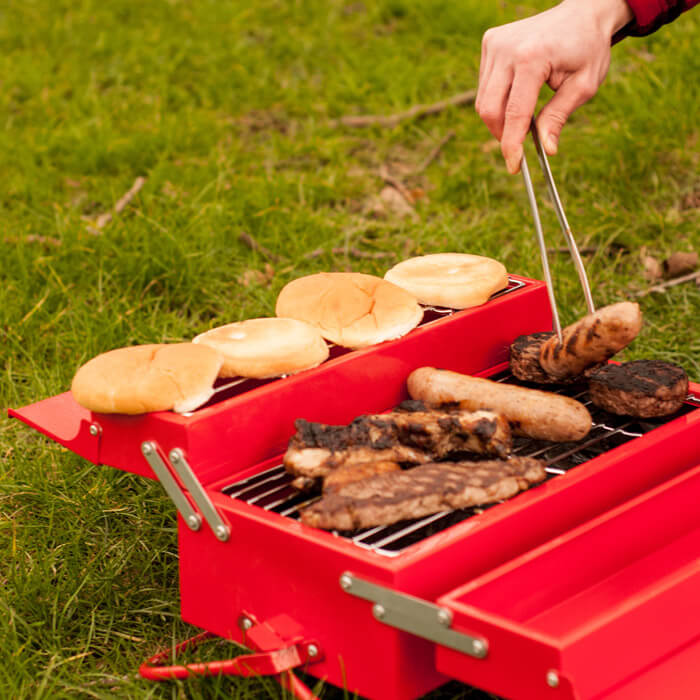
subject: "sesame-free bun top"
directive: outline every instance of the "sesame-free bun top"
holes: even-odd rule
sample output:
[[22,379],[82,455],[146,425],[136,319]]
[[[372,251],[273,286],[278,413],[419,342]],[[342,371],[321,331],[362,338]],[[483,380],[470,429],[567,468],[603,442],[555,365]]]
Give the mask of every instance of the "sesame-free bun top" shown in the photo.
[[440,253],[411,258],[397,264],[385,274],[385,279],[411,292],[420,303],[457,309],[464,309],[485,303],[493,293],[506,287],[508,283],[507,271],[503,264],[491,258],[476,255],[455,253]]
[[329,356],[328,346],[317,329],[309,324],[289,318],[257,318],[218,327],[194,337],[193,343],[214,347],[224,355],[224,363],[218,376],[225,377],[237,376],[259,378],[266,378],[295,373],[319,365]]
[[213,385],[223,362],[223,356],[215,349],[190,343],[157,344],[127,347],[106,352],[93,358],[79,368],[72,382],[71,391],[76,402],[94,412],[103,413],[138,414],[161,410],[190,411],[205,403],[213,395]]
[[415,327],[422,320],[423,311],[412,294],[378,277],[360,273],[333,272],[309,275],[290,282],[281,290],[276,303],[276,316],[298,319],[316,326],[325,338],[344,347],[359,348],[401,337]]

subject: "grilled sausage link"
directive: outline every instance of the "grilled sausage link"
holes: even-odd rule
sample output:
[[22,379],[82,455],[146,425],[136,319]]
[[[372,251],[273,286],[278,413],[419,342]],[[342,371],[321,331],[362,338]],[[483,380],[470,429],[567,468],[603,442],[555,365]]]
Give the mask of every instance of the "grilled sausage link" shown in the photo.
[[555,379],[560,380],[580,375],[585,369],[606,361],[616,353],[628,345],[639,333],[642,323],[642,315],[638,304],[630,302],[622,302],[604,307],[567,327],[562,331],[563,345],[555,335],[543,344],[540,353],[540,364],[546,373]]
[[581,440],[589,432],[592,422],[590,414],[584,405],[571,398],[548,392],[511,385],[474,377],[447,370],[424,367],[414,371],[409,375],[407,383],[410,396],[432,405],[458,402],[461,408],[469,410],[488,409],[503,416],[510,422],[514,432],[534,438],[558,442]]

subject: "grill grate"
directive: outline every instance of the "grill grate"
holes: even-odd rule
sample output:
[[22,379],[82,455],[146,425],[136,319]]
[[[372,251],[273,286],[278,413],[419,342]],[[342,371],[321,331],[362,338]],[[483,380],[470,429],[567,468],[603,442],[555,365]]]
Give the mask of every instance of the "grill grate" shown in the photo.
[[[664,418],[644,420],[610,414],[592,405],[585,387],[572,385],[556,391],[578,400],[588,407],[593,419],[592,429],[584,440],[572,443],[554,443],[522,437],[514,438],[513,455],[536,457],[546,462],[547,479],[554,478],[585,462],[614,448],[631,441],[678,417],[693,410],[693,406],[700,406],[700,397],[689,395],[687,404],[676,414]],[[356,545],[389,557],[398,556],[405,548],[499,504],[495,503],[438,513],[415,520],[404,521],[388,526],[379,526],[350,533],[333,533],[347,539]],[[301,508],[317,500],[320,496],[301,493],[291,486],[292,477],[280,464],[224,488],[223,492],[231,497],[296,520]],[[492,377],[496,381],[528,386],[536,386],[516,380],[507,370]]]

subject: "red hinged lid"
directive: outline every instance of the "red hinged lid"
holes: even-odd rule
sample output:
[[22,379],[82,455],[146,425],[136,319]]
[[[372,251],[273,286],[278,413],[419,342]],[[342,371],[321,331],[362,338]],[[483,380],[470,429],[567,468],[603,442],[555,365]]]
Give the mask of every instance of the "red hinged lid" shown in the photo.
[[310,370],[281,379],[247,384],[233,390],[233,395],[182,416],[171,412],[156,412],[138,416],[94,414],[76,404],[68,392],[19,409],[10,409],[9,413],[87,459],[153,478],[154,474],[141,453],[141,442],[155,441],[165,454],[175,447],[184,450],[199,480],[206,484],[263,461],[283,451],[294,430],[294,420],[300,416],[329,423],[348,423],[360,413],[385,410],[405,399],[405,379],[412,370],[422,365],[450,366],[469,374],[508,360],[508,346],[517,335],[551,329],[551,316],[544,283],[511,275],[508,291],[480,306],[443,316],[428,310],[422,324],[403,338],[351,352],[333,349],[341,354]]
[[[583,699],[611,696],[682,649],[700,640],[700,465],[691,470],[599,516],[444,595],[437,602],[454,612],[453,628],[487,639],[489,652],[486,659],[474,659],[444,647],[436,646],[436,664],[441,672],[513,699],[572,698]],[[694,670],[685,664],[694,682],[673,698],[695,698],[700,687],[700,656]]]

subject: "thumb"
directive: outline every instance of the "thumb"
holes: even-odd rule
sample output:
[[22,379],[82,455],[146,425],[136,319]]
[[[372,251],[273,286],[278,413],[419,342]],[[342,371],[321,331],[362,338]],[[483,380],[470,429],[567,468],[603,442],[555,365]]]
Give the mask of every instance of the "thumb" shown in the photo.
[[595,93],[597,88],[577,74],[563,82],[557,91],[541,111],[536,121],[538,133],[548,156],[557,154],[560,135],[563,128],[568,119],[575,110],[591,98]]

